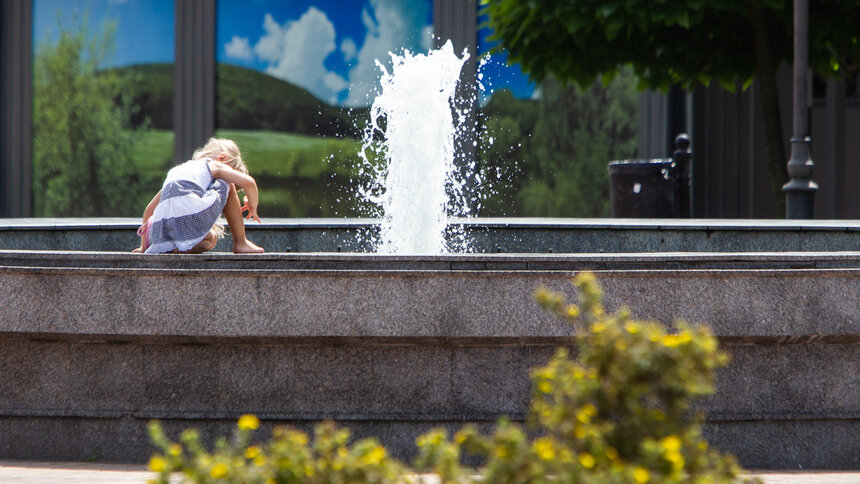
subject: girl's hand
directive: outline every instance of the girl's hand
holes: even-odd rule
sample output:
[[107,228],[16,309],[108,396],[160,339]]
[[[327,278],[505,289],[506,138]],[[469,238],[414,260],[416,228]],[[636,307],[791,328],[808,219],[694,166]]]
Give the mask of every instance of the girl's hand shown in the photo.
[[250,207],[248,197],[246,194],[243,198],[243,205],[240,209],[241,213],[247,211],[248,213],[246,217],[247,220],[254,220],[261,224],[261,221],[257,214],[256,207]]

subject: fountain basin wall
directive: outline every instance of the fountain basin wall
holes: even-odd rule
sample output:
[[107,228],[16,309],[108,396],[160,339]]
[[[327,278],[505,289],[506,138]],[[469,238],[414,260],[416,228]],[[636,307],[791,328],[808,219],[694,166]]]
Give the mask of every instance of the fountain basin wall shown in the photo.
[[242,412],[259,414],[266,429],[284,422],[307,430],[319,420],[336,420],[361,436],[376,435],[399,457],[412,454],[414,436],[437,425],[455,429],[470,421],[489,426],[500,414],[523,419],[529,398],[528,369],[542,365],[558,347],[570,344],[571,328],[543,313],[531,299],[534,289],[541,284],[572,294],[569,277],[580,269],[594,270],[604,287],[609,308],[629,305],[635,314],[667,322],[676,317],[708,323],[734,359],[719,375],[719,393],[702,405],[708,419],[707,434],[713,445],[736,454],[743,465],[755,468],[858,468],[860,440],[860,354],[857,350],[860,332],[860,253],[558,254],[487,254],[415,257],[362,254],[165,255],[148,256],[119,253],[2,250],[0,258],[0,458],[143,461],[151,454],[144,428],[148,419],[160,418],[173,436],[190,425],[200,428],[206,437],[227,433]]
[[[479,218],[456,220],[452,227],[462,230],[471,242],[469,253],[566,253],[693,252],[848,251],[860,249],[860,222],[844,220],[831,221],[664,219],[578,219]],[[0,249],[34,250],[128,251],[140,244],[135,232],[140,220],[130,218],[108,219],[101,218],[81,219],[0,219]],[[272,252],[373,252],[370,235],[379,231],[377,222],[370,219],[266,219],[263,224],[248,223],[248,233],[253,240]],[[219,241],[216,251],[231,251],[231,239],[227,237]]]

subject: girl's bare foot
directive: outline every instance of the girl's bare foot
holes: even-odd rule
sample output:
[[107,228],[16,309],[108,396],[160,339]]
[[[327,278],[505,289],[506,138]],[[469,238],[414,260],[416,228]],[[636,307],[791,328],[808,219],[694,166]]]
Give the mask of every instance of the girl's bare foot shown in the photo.
[[233,249],[233,253],[261,253],[265,250],[252,242],[246,239],[242,242],[234,242]]
[[145,251],[141,248],[139,247],[137,248],[136,248],[131,252],[136,253],[142,253]]

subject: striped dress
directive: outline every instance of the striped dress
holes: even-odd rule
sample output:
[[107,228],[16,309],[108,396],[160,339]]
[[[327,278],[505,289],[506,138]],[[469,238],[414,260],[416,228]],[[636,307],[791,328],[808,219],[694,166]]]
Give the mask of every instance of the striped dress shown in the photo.
[[170,252],[175,249],[181,252],[188,251],[204,239],[222,212],[229,192],[229,183],[213,178],[208,163],[211,159],[190,160],[169,170],[161,191],[160,200],[148,224],[148,247],[145,253],[161,253]]

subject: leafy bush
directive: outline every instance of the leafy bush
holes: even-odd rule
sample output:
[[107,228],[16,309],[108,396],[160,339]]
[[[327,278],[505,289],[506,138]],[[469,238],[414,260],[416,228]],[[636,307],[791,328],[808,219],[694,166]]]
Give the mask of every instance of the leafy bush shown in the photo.
[[[474,426],[467,426],[450,438],[444,430],[435,430],[418,437],[417,469],[435,472],[442,483],[723,483],[736,482],[739,469],[733,458],[711,449],[702,436],[702,416],[691,407],[692,402],[714,392],[714,371],[729,361],[708,329],[677,322],[677,333],[668,333],[656,322],[633,320],[626,308],[611,314],[603,308],[602,291],[591,273],[582,273],[573,280],[579,292],[579,304],[568,304],[562,296],[543,289],[535,295],[543,307],[577,327],[577,358],[572,360],[567,349],[559,349],[546,366],[533,370],[529,431],[502,418],[490,436],[481,435]],[[248,445],[250,432],[260,424],[254,416],[242,416],[232,441],[219,440],[212,455],[202,449],[196,431],[186,431],[182,438],[184,446],[168,442],[157,422],[150,426],[151,437],[162,452],[151,459],[150,468],[159,473],[159,482],[166,483],[171,472],[180,471],[192,482],[365,483],[417,482],[423,480],[392,459],[375,440],[363,440],[348,447],[349,433],[328,422],[317,427],[312,445],[305,434],[294,430],[276,429],[273,440],[264,446]],[[467,453],[478,457],[483,464],[475,470],[461,464]]]
[[[714,369],[725,365],[729,357],[718,349],[715,337],[704,327],[693,327],[678,321],[676,333],[669,334],[658,323],[634,320],[626,309],[610,314],[603,308],[602,291],[592,275],[584,272],[573,280],[579,291],[579,304],[568,304],[560,295],[541,289],[535,295],[543,307],[578,327],[577,358],[572,361],[566,349],[560,349],[546,366],[532,371],[532,397],[529,419],[534,431],[529,433],[503,419],[490,437],[482,435],[469,425],[449,440],[443,430],[420,437],[418,464],[439,474],[443,482],[543,483],[548,482],[625,483],[736,482],[739,469],[733,459],[710,448],[702,436],[702,416],[691,409],[692,402],[714,392]],[[476,471],[459,466],[462,454],[469,452],[485,458],[484,465]]]
[[194,430],[187,430],[182,434],[181,444],[168,441],[158,421],[150,423],[149,430],[152,441],[162,451],[150,459],[149,468],[158,474],[154,482],[168,484],[172,472],[181,472],[186,482],[204,483],[217,482],[246,483],[369,483],[388,483],[403,482],[404,469],[397,461],[389,457],[385,448],[373,439],[364,439],[349,446],[349,430],[336,428],[332,422],[316,426],[314,440],[311,444],[306,433],[286,428],[275,428],[271,442],[264,445],[249,445],[251,433],[259,427],[259,421],[254,415],[243,415],[239,420],[232,439],[219,438],[212,453],[208,453],[200,443],[199,434]]

